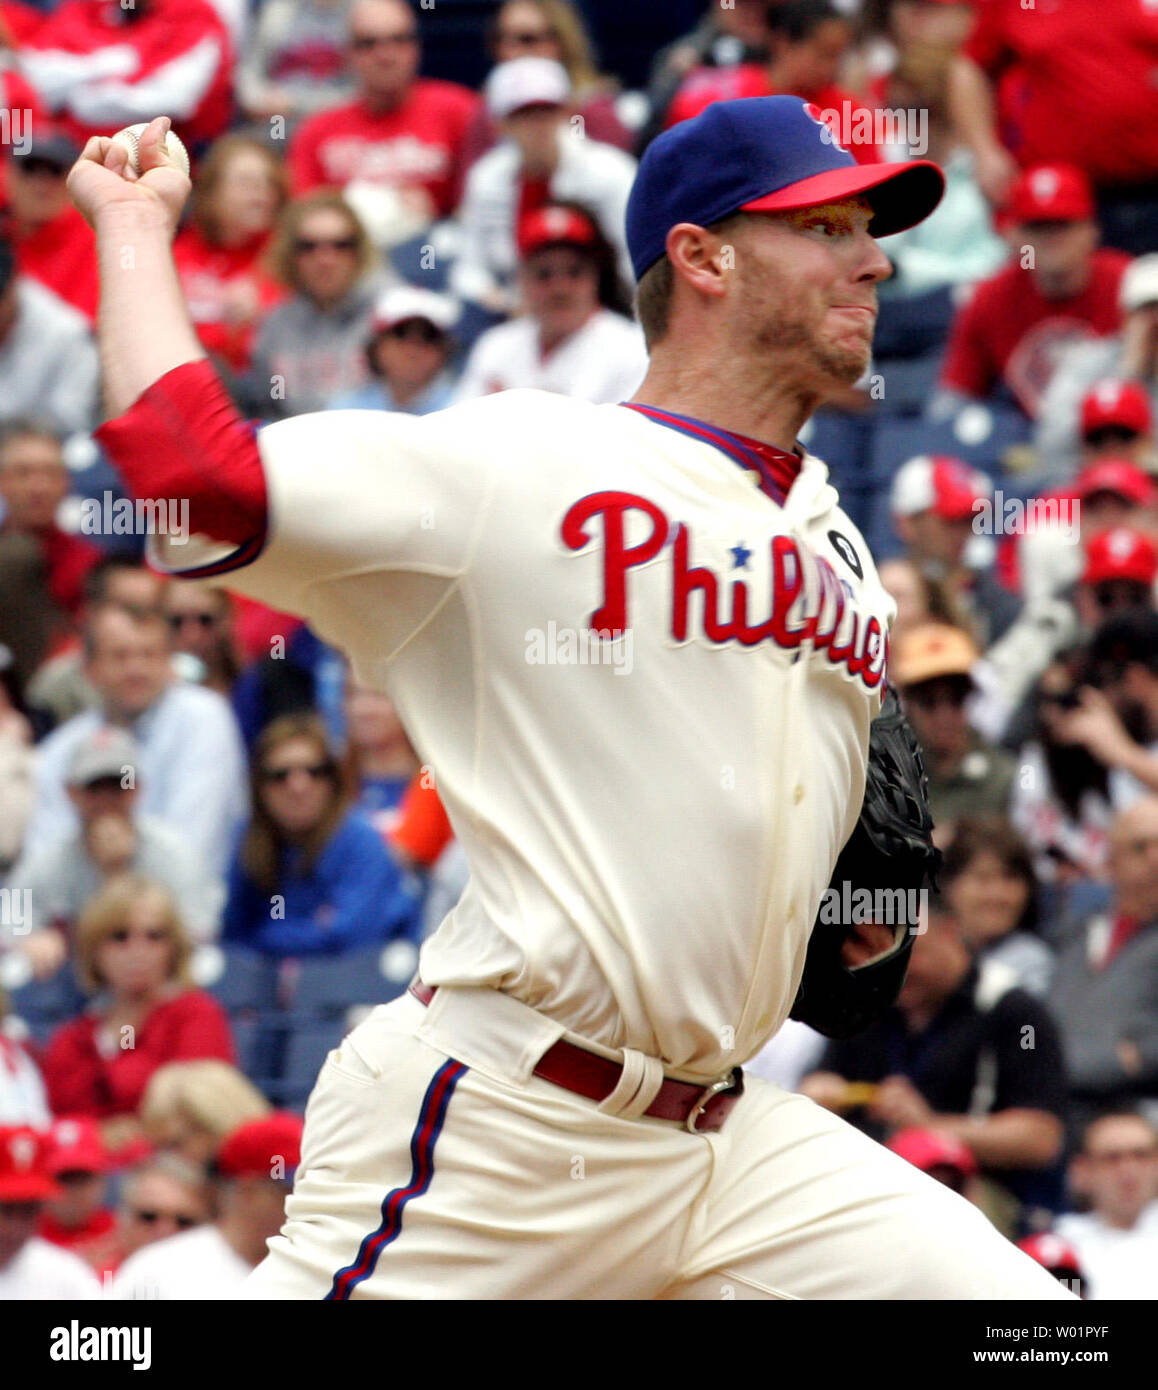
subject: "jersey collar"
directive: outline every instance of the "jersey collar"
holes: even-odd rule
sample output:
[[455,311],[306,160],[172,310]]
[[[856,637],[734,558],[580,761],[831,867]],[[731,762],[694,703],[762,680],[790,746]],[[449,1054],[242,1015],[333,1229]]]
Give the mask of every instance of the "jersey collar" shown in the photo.
[[712,445],[726,454],[740,466],[759,475],[761,490],[779,505],[784,505],[787,494],[800,471],[802,460],[798,455],[786,452],[774,446],[696,419],[642,404],[622,402],[625,407],[633,410],[660,424]]

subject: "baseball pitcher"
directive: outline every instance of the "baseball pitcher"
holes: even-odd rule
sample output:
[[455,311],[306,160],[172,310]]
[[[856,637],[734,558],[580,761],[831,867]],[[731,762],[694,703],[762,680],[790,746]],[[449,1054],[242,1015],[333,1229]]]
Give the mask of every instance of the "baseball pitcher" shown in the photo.
[[877,793],[862,820],[871,731],[882,708],[892,604],[820,461],[796,445],[798,430],[824,400],[857,380],[869,361],[879,284],[891,267],[873,239],[922,220],[944,189],[935,164],[858,165],[799,97],[723,101],[657,139],[642,160],[626,220],[651,368],[632,400],[601,406],[536,391],[507,391],[421,418],[370,412],[309,414],[254,431],[237,416],[188,325],[169,246],[190,182],[163,150],[164,117],[142,137],[139,178],[109,139],[92,139],[70,177],[73,198],[97,231],[102,281],[100,338],[110,418],[99,436],[138,496],[188,498],[193,541],[158,538],[153,561],[175,573],[208,577],[301,617],[348,654],[359,682],[388,692],[436,782],[472,870],[465,896],[424,946],[412,990],[374,1013],[328,1057],[308,1106],[301,1164],[283,1230],[249,1283],[256,1298],[1055,1298],[1069,1295],[964,1201],[807,1099],[743,1077],[741,1068],[792,1012],[835,1035],[858,1027],[896,996],[910,939],[908,929],[813,924],[842,850],[859,842],[919,884],[931,858],[919,763],[891,710],[879,727]]

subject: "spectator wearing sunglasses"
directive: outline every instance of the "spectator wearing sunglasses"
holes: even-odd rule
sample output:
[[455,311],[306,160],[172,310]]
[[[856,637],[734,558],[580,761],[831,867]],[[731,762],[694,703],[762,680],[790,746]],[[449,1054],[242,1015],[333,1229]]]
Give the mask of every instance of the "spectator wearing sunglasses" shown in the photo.
[[365,341],[381,285],[375,252],[361,220],[339,192],[319,191],[290,203],[283,213],[270,253],[275,276],[292,290],[292,297],[272,310],[260,325],[253,346],[249,370],[239,386],[249,413],[266,421],[323,409],[335,395],[363,386],[367,377]]
[[558,63],[543,57],[522,57],[499,65],[491,73],[486,86],[486,106],[503,133],[503,142],[482,157],[470,170],[459,214],[463,248],[450,276],[453,293],[493,313],[506,314],[517,309],[516,278],[520,260],[519,227],[531,213],[557,203],[580,204],[617,251],[620,272],[627,283],[633,283],[625,229],[626,204],[635,175],[635,160],[623,151],[590,138],[575,126],[571,85],[566,70]]
[[76,751],[68,776],[68,795],[77,816],[78,828],[28,853],[13,868],[5,884],[11,893],[26,893],[31,920],[21,923],[21,934],[11,934],[10,944],[25,954],[40,979],[52,975],[63,963],[77,923],[86,905],[109,880],[129,871],[157,882],[171,894],[194,941],[210,940],[216,932],[224,896],[223,883],[208,872],[187,838],[172,826],[140,811],[139,747],[125,731],[101,725]]
[[366,345],[366,359],[372,379],[364,386],[333,398],[330,409],[374,409],[424,415],[445,408],[453,400],[454,382],[448,367],[456,345],[452,332],[458,317],[458,305],[446,296],[407,286],[397,286],[385,291],[377,303]]
[[300,1161],[301,1117],[287,1112],[275,1112],[265,1118],[246,1123],[229,1135],[216,1154],[211,1171],[215,1209],[214,1221],[152,1243],[126,1260],[119,1270],[111,1292],[114,1298],[132,1300],[220,1300],[238,1298],[244,1280],[265,1256],[267,1241],[277,1234],[284,1221],[284,1203],[292,1188],[294,1173]]
[[65,134],[35,123],[26,146],[9,145],[5,162],[6,225],[14,246],[18,273],[36,280],[94,322],[96,316],[98,288],[95,237],[69,198],[65,179],[80,153],[80,146]]
[[173,1153],[158,1153],[129,1171],[122,1184],[120,1205],[117,1212],[118,1265],[148,1245],[202,1225],[209,1220],[211,1212],[209,1187],[203,1167]]
[[479,101],[474,93],[454,83],[418,76],[422,50],[417,15],[405,0],[357,0],[350,11],[349,58],[357,93],[351,102],[318,112],[301,123],[290,144],[289,161],[294,192],[299,195],[321,187],[342,190],[354,185],[391,196],[400,211],[408,212],[420,226],[451,213],[459,198],[465,134]]
[[234,1061],[234,1048],[227,1017],[215,999],[191,985],[188,969],[193,947],[170,895],[158,883],[130,874],[109,882],[86,906],[77,927],[73,957],[79,981],[92,1002],[80,1017],[62,1026],[51,1038],[41,1063],[51,1108],[56,1115],[89,1117],[100,1122],[103,1141],[120,1161],[143,1147],[143,1133],[137,1113],[150,1077],[167,1062],[203,1058]]
[[228,698],[240,674],[242,666],[234,630],[234,605],[232,596],[226,591],[197,582],[174,579],[166,585],[161,606],[170,629],[174,656],[177,666],[185,668],[186,677]]
[[[616,81],[597,72],[591,41],[579,9],[568,0],[507,0],[496,9],[489,31],[489,52],[496,65],[524,57],[546,58],[560,64],[566,71],[572,91],[575,114],[581,118],[583,132],[587,138],[631,152],[636,138],[620,118],[616,104]],[[494,146],[501,133],[487,107],[480,105],[466,133],[464,160],[468,167]]]
[[380,834],[353,808],[351,794],[318,716],[287,715],[268,725],[256,743],[252,761],[254,815],[243,837],[230,875],[223,938],[275,957],[340,952],[398,938],[414,939],[417,929],[417,889],[392,856]]
[[520,288],[527,314],[490,329],[479,338],[468,357],[458,391],[458,399],[465,400],[512,388],[540,389],[597,403],[614,403],[631,397],[647,369],[647,355],[642,332],[628,316],[628,303],[619,279],[614,251],[589,214],[575,204],[551,204],[527,215],[519,226]]
[[923,752],[929,778],[930,800],[939,845],[949,844],[956,822],[966,816],[1004,816],[1007,810],[1016,768],[1011,756],[986,741],[970,724],[966,706],[977,687],[973,672],[979,660],[979,651],[967,633],[948,624],[932,623],[909,630],[896,644],[890,664],[890,679],[899,689],[908,716]]

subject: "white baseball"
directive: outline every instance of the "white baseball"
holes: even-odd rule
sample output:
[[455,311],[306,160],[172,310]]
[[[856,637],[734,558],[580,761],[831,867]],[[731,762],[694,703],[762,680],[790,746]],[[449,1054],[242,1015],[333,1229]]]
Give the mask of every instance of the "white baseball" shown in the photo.
[[[144,122],[135,124],[116,133],[112,138],[126,149],[129,158],[128,163],[135,173],[140,173],[138,153],[140,138],[150,123]],[[176,133],[170,130],[166,137],[164,148],[166,154],[178,164],[187,176],[190,172],[190,163],[187,151],[183,143]]]

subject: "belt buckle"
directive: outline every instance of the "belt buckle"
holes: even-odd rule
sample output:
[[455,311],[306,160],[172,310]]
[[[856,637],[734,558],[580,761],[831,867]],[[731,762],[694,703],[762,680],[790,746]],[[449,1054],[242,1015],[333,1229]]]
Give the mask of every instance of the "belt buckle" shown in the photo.
[[711,1100],[720,1093],[734,1089],[735,1085],[735,1073],[731,1072],[727,1078],[719,1078],[706,1087],[685,1120],[685,1126],[689,1132],[698,1133],[697,1122]]

